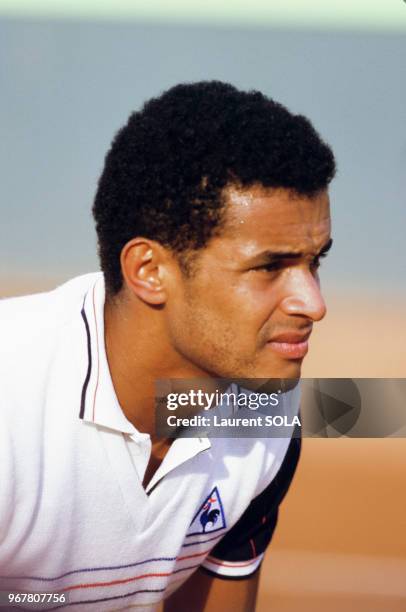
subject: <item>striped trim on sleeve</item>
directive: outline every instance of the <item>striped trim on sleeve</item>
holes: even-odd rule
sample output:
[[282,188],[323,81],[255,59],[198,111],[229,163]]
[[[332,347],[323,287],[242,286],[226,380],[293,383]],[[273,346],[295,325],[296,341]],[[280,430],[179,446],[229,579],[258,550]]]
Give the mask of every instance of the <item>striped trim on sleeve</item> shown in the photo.
[[207,557],[201,567],[208,572],[217,576],[237,579],[240,578],[245,578],[253,574],[259,567],[265,554],[262,553],[254,558],[244,562],[237,562],[223,561],[211,556]]

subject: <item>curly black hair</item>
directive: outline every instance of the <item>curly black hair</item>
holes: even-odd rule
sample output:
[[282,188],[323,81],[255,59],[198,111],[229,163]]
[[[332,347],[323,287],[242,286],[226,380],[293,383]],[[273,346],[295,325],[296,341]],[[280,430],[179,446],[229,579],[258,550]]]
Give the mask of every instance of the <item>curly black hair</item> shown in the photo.
[[233,184],[248,186],[259,183],[266,187],[282,187],[310,197],[328,186],[335,173],[334,154],[305,117],[291,113],[283,106],[257,91],[240,91],[231,85],[216,80],[178,85],[145,103],[141,110],[130,115],[127,123],[116,135],[106,156],[104,169],[100,178],[93,208],[98,238],[101,265],[105,278],[107,295],[115,295],[120,291],[123,281],[120,264],[120,251],[131,238],[141,236],[158,241],[178,255],[181,263],[187,262],[187,254],[202,248],[221,228],[225,206],[222,196],[225,187]]

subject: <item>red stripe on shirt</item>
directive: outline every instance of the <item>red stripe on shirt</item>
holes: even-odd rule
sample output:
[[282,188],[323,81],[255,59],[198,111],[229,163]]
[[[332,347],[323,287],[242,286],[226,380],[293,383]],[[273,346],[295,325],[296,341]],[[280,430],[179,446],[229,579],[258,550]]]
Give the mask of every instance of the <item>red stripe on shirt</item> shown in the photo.
[[[123,584],[138,580],[143,578],[152,577],[166,577],[170,576],[173,572],[167,572],[163,573],[149,573],[137,576],[133,576],[129,578],[122,579],[106,582],[87,583],[72,585],[59,590],[62,592],[85,588],[104,587],[113,586],[119,584]],[[207,555],[210,549],[203,552],[180,557],[177,557],[176,561],[179,561],[196,557]]]

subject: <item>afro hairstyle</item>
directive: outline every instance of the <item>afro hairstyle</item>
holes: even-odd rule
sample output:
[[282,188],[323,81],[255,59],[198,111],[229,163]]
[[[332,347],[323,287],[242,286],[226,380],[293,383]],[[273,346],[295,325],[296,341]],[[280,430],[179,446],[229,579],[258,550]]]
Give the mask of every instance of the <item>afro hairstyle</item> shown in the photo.
[[157,241],[177,254],[181,264],[189,260],[188,255],[206,246],[210,238],[220,232],[226,207],[223,189],[234,184],[244,187],[258,185],[291,189],[299,195],[311,197],[328,186],[335,173],[335,161],[331,149],[320,137],[308,119],[291,113],[283,106],[258,91],[241,91],[228,84],[216,80],[176,85],[161,95],[146,102],[140,111],[131,114],[126,125],[117,133],[106,156],[93,207],[101,266],[105,279],[107,297],[119,293],[123,283],[120,262],[121,251],[126,243],[137,235]]

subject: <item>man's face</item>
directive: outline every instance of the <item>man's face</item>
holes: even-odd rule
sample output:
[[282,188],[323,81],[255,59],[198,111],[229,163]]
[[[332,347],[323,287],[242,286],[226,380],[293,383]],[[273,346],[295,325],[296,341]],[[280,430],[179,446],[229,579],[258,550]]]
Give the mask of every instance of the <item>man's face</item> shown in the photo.
[[308,339],[314,322],[324,318],[326,307],[321,295],[317,269],[321,254],[328,249],[330,238],[330,219],[328,194],[324,191],[312,198],[300,196],[286,189],[273,189],[256,186],[243,189],[231,187],[225,191],[227,204],[224,226],[219,236],[211,239],[206,247],[199,252],[194,273],[189,278],[179,274],[175,297],[167,305],[167,318],[171,344],[175,350],[194,370],[225,378],[296,378],[300,376],[301,364],[308,348]]

